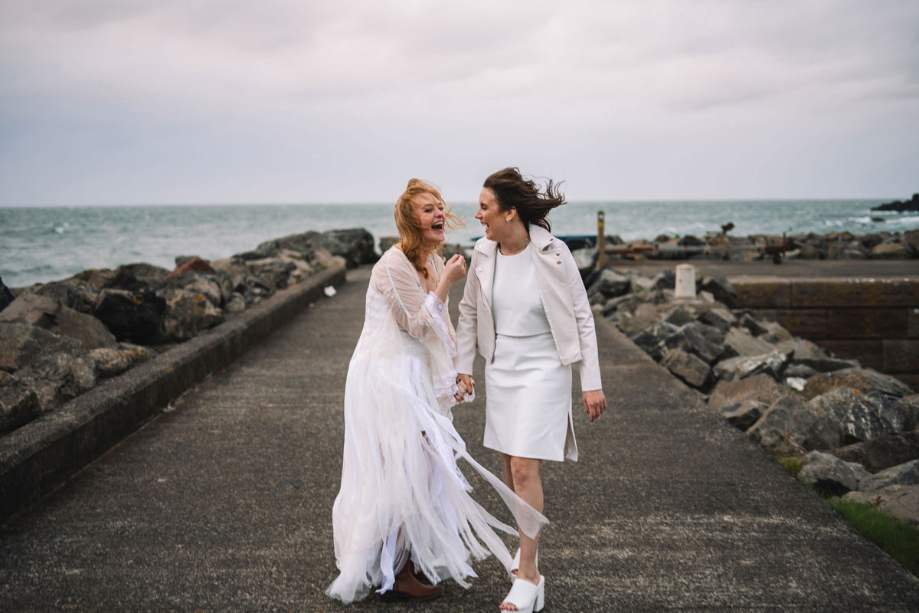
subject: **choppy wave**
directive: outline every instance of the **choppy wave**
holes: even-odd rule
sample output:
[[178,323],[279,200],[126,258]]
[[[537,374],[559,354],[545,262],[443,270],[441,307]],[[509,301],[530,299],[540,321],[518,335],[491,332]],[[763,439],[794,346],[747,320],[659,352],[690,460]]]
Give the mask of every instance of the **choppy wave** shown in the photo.
[[[15,208],[0,209],[0,276],[6,284],[14,287],[63,278],[89,268],[112,268],[127,262],[144,261],[171,269],[177,255],[196,255],[213,260],[251,249],[265,240],[309,230],[364,227],[377,237],[396,235],[391,204],[363,205],[280,205]],[[598,210],[605,211],[606,234],[616,234],[627,240],[665,235],[703,234],[720,231],[722,224],[734,223],[733,235],[844,231],[859,233],[919,229],[919,215],[875,212],[869,208],[886,200],[804,200],[796,201],[741,201],[587,202],[571,203],[552,212],[550,219],[556,234],[596,234]],[[467,226],[450,237],[449,241],[465,243],[482,234],[481,227],[474,218],[475,203],[453,204],[454,212],[466,218]]]

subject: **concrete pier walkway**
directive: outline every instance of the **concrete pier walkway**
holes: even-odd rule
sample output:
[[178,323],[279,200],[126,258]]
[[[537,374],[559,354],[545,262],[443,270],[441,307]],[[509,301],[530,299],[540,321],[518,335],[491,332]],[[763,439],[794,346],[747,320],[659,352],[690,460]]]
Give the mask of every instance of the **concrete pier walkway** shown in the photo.
[[[348,361],[361,329],[368,269],[354,270],[336,296],[315,305],[223,372],[213,376],[31,509],[6,523],[0,532],[0,611],[337,611],[343,608],[322,593],[335,575],[330,516],[339,481],[343,430],[341,408]],[[738,432],[726,427],[699,399],[604,321],[598,323],[604,383],[611,408],[596,424],[589,424],[582,410],[575,411],[581,462],[545,465],[546,514],[552,522],[543,535],[540,563],[547,580],[547,611],[729,610],[746,611],[919,611],[919,581],[854,531],[842,518]],[[480,577],[468,591],[448,583],[444,597],[431,603],[386,605],[375,598],[353,605],[355,610],[418,611],[494,611],[510,586],[495,559],[475,564]],[[484,394],[474,404],[455,408],[456,423],[474,456],[496,472],[501,466],[499,455],[480,446],[484,422]],[[498,512],[497,504],[481,482],[473,481],[479,501]],[[454,288],[454,316],[460,288]],[[477,381],[485,381],[478,360]]]

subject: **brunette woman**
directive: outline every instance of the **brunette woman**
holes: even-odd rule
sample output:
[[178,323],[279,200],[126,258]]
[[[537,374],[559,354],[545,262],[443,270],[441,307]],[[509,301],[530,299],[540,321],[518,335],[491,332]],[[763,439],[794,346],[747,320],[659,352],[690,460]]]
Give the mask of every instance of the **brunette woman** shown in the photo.
[[[592,422],[607,408],[602,389],[593,317],[578,268],[565,243],[550,234],[549,211],[565,203],[563,197],[551,180],[543,191],[531,180],[524,179],[516,168],[506,168],[486,178],[475,217],[485,227],[485,236],[476,243],[460,308],[457,338],[456,368],[459,381],[472,390],[472,365],[476,349],[485,359],[486,424],[484,445],[504,454],[506,485],[541,514],[544,501],[540,467],[542,461],[578,460],[571,405],[572,365],[579,366],[584,406]],[[512,589],[499,608],[503,610],[541,611],[544,603],[545,579],[537,568],[537,539],[520,533],[520,548],[511,569],[517,573]]]

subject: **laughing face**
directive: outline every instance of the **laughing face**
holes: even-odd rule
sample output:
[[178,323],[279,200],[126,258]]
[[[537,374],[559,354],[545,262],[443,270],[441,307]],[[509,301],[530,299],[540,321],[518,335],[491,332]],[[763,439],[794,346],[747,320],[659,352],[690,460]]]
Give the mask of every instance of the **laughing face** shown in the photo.
[[432,193],[424,193],[414,198],[414,206],[423,239],[426,245],[435,246],[443,242],[445,238],[444,228],[445,216],[445,204],[437,199]]
[[500,242],[499,234],[505,229],[506,221],[505,216],[500,209],[493,190],[487,187],[482,189],[480,196],[479,207],[474,217],[485,227],[485,235],[488,239]]

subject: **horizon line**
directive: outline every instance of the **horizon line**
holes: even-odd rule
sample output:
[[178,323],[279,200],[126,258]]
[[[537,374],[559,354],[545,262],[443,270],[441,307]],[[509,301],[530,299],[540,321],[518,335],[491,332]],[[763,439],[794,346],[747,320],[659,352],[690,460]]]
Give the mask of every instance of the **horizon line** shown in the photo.
[[[0,209],[39,208],[123,207],[175,207],[276,206],[394,206],[394,203],[379,201],[301,201],[297,202],[195,202],[173,203],[164,202],[130,203],[79,203],[61,204],[57,203],[23,204],[0,204]],[[827,201],[880,201],[893,202],[902,199],[889,197],[843,197],[822,196],[818,197],[790,197],[772,198],[768,197],[716,198],[644,198],[622,199],[586,199],[568,200],[566,204],[618,204],[641,203],[723,203],[768,202]],[[475,205],[474,201],[453,200],[451,204]],[[909,201],[908,196],[904,201]]]

